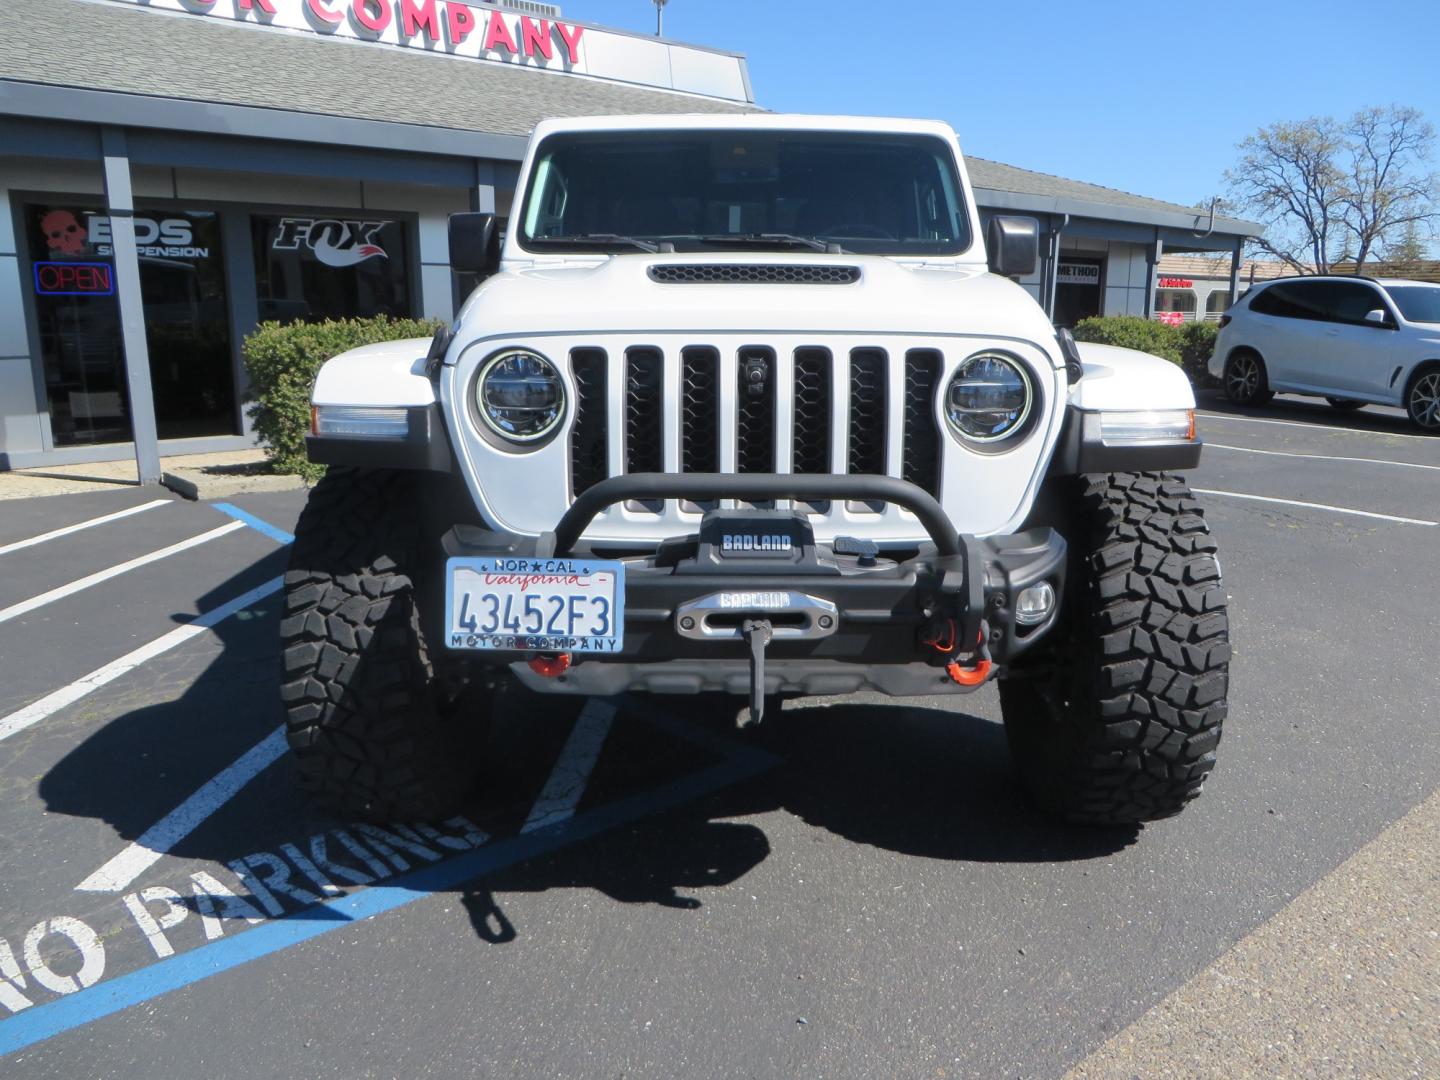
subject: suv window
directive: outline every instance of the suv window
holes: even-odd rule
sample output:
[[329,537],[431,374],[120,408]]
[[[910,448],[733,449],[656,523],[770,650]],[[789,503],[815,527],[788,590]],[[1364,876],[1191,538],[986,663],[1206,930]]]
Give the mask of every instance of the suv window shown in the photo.
[[1440,287],[1433,285],[1414,285],[1412,286],[1390,286],[1387,290],[1406,320],[1411,322],[1432,323],[1440,323]]
[[1324,284],[1320,282],[1287,282],[1270,286],[1257,294],[1249,305],[1250,310],[1258,313],[1290,318],[1312,320],[1323,320],[1327,318],[1326,304],[1318,287]]
[[1365,323],[1365,313],[1378,308],[1385,311],[1385,305],[1380,295],[1372,286],[1363,283],[1335,282],[1316,283],[1325,301],[1330,321],[1353,325],[1376,325]]

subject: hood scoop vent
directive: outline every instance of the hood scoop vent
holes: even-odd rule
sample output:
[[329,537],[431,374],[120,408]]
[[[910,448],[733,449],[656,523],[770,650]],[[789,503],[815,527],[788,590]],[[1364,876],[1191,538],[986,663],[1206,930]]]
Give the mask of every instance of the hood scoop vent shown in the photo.
[[650,266],[647,273],[654,282],[666,284],[806,284],[835,285],[854,284],[860,280],[861,272],[858,266],[827,264],[800,264],[778,263],[755,264],[741,263],[665,263]]

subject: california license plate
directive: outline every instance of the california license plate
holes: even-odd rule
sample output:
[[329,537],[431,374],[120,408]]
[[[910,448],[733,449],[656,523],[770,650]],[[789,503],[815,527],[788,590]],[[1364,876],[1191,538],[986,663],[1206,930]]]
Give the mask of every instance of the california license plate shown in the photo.
[[620,562],[579,558],[529,559],[509,556],[496,558],[458,557],[447,561],[448,584],[446,610],[447,643],[451,649],[617,653],[623,645],[624,567]]

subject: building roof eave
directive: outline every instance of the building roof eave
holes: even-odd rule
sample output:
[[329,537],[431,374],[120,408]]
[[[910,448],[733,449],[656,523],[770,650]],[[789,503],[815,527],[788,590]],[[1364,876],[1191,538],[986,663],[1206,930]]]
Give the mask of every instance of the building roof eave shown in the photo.
[[1112,220],[1196,232],[1210,231],[1214,234],[1242,238],[1263,235],[1264,226],[1254,222],[1217,215],[1211,231],[1208,212],[1199,210],[1191,212],[1170,211],[1046,195],[1038,195],[976,186],[974,190],[977,202],[986,208],[1023,211],[1051,215],[1068,214],[1072,217]]

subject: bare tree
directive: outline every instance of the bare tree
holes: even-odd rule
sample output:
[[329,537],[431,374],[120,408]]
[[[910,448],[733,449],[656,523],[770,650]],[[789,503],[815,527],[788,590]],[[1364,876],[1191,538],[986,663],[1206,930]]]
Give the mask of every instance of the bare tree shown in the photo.
[[1437,186],[1435,174],[1422,171],[1433,150],[1436,131],[1414,108],[1392,106],[1386,109],[1368,108],[1355,113],[1345,128],[1350,165],[1344,200],[1344,225],[1358,245],[1355,260],[1357,272],[1377,246],[1402,235],[1407,228],[1435,222],[1437,215],[1435,200]]
[[1440,219],[1436,203],[1437,177],[1425,169],[1434,146],[1435,131],[1416,109],[1394,106],[1362,109],[1343,125],[1328,116],[1265,126],[1239,144],[1240,160],[1224,176],[1236,205],[1267,223],[1267,236],[1254,241],[1256,248],[1275,256],[1300,273],[1327,273],[1341,258],[1334,254],[1338,249],[1359,268],[1381,247],[1394,241],[1409,227],[1431,224]]
[[1330,249],[1339,232],[1344,207],[1345,177],[1336,163],[1344,142],[1339,126],[1331,118],[1313,118],[1299,122],[1281,122],[1261,129],[1238,144],[1242,156],[1234,168],[1226,171],[1225,180],[1236,202],[1269,225],[1268,236],[1255,239],[1256,247],[1278,258],[1300,273],[1326,272],[1331,264]]

